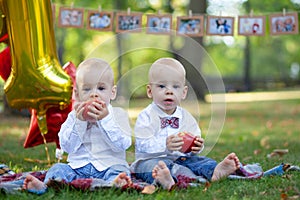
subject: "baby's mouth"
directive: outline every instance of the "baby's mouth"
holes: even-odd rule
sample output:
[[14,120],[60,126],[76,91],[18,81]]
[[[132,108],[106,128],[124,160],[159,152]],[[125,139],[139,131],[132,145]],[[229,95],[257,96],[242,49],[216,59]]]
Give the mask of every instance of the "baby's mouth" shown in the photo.
[[168,103],[173,103],[174,102],[173,99],[165,99],[164,102],[170,104]]

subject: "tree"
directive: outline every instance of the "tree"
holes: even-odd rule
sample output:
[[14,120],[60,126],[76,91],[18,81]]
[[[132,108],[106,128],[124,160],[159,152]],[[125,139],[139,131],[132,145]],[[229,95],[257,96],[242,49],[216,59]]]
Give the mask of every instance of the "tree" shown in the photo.
[[[187,75],[187,79],[190,83],[193,88],[196,92],[198,98],[203,100],[207,89],[206,84],[203,78],[201,71],[202,60],[203,58],[200,52],[197,55],[197,49],[191,48],[195,46],[195,45],[190,44],[195,41],[200,44],[199,45],[203,46],[203,37],[195,37],[191,39],[184,36],[183,41],[184,39],[184,44],[181,49],[176,49],[174,46],[174,42],[171,42],[171,46],[170,47],[172,52],[175,52],[174,57],[180,61],[186,67]],[[191,0],[187,11],[192,11],[192,13],[203,14],[207,13],[206,12],[206,0]],[[197,65],[193,65],[192,63],[193,63],[197,63]]]

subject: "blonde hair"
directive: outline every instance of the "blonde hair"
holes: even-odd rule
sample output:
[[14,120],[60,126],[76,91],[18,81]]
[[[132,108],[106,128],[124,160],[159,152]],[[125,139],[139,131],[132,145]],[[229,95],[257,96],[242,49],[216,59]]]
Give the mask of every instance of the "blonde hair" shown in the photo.
[[157,60],[152,64],[149,70],[148,77],[148,78],[151,83],[153,72],[159,67],[164,67],[166,66],[174,68],[174,70],[176,70],[181,73],[182,73],[184,80],[185,83],[186,73],[186,71],[183,65],[177,60],[173,58],[168,57],[164,57]]
[[114,74],[112,69],[110,65],[106,61],[99,58],[89,58],[81,62],[77,68],[76,73],[76,80],[83,75],[81,71],[84,70],[89,70],[95,68],[93,67],[98,67],[102,69],[103,69],[102,75],[106,72],[108,72],[112,79],[112,84],[114,84]]

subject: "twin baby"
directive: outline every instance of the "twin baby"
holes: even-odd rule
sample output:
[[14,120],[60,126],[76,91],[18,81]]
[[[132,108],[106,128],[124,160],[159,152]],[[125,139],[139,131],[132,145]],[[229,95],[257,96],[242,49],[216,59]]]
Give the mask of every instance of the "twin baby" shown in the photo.
[[[134,173],[136,177],[150,184],[159,185],[168,191],[175,186],[177,181],[176,177],[172,172],[172,168],[177,165],[187,168],[193,172],[196,176],[200,176],[212,182],[225,178],[239,168],[239,160],[235,153],[230,153],[219,163],[210,158],[198,155],[204,147],[204,141],[201,137],[201,131],[196,120],[189,112],[180,106],[180,102],[187,96],[186,75],[185,69],[180,62],[172,58],[160,58],[151,65],[148,75],[147,96],[152,99],[152,103],[148,106],[138,115],[134,129],[136,160],[129,166],[126,160],[126,150],[132,145],[131,129],[127,113],[123,109],[111,106],[110,101],[116,98],[117,88],[114,82],[114,76],[112,68],[106,61],[96,58],[91,58],[81,62],[76,71],[76,88],[74,88],[76,103],[73,110],[69,114],[66,120],[62,125],[58,134],[62,150],[68,153],[67,163],[56,163],[49,169],[43,182],[28,174],[23,183],[23,189],[40,195],[47,191],[47,184],[51,180],[63,180],[67,183],[83,178],[94,178],[101,179],[111,186],[116,187],[121,187],[132,184],[130,175]],[[181,132],[192,133],[195,137],[191,152],[186,153],[182,152],[183,138],[177,134]]]

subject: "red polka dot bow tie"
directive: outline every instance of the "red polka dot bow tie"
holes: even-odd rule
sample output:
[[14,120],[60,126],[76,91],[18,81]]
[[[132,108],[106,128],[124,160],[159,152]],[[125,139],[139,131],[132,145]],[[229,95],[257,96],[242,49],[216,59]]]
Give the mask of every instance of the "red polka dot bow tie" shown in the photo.
[[179,128],[179,118],[175,117],[164,117],[159,119],[161,119],[161,128],[165,128],[167,126],[171,126],[173,128]]

